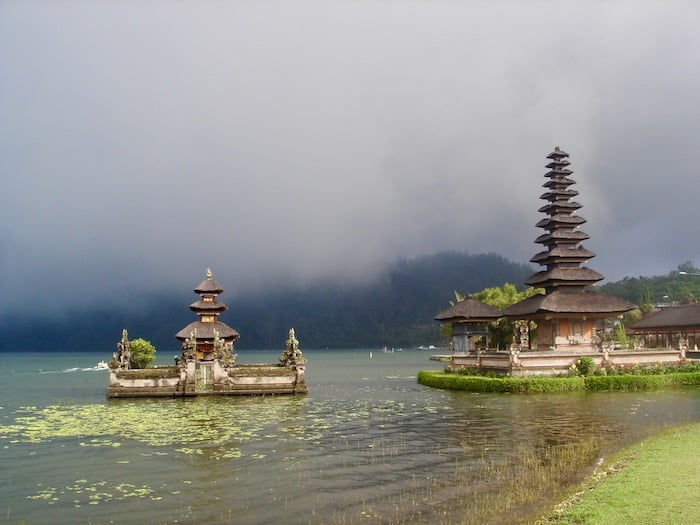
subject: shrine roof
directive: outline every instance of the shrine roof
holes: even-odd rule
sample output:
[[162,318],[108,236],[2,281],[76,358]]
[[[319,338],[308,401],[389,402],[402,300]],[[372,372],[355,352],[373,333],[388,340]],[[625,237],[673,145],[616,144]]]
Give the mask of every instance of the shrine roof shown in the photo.
[[640,320],[626,327],[632,331],[647,331],[651,329],[658,329],[686,327],[693,327],[700,328],[700,302],[687,305],[668,307],[652,312]]
[[216,329],[222,339],[236,341],[240,336],[238,332],[221,321],[209,322],[193,321],[174,335],[179,340],[183,341],[191,336],[192,332],[196,329],[196,340],[213,340],[214,336],[214,329]]
[[568,245],[556,245],[548,251],[543,251],[539,252],[529,260],[532,262],[537,262],[541,264],[546,264],[546,261],[553,260],[557,261],[568,260],[580,260],[584,262],[591,258],[595,257],[595,253],[586,249],[582,246],[572,247]]
[[525,280],[525,284],[536,286],[546,286],[546,283],[557,282],[565,282],[588,284],[592,284],[605,278],[604,276],[596,271],[585,267],[567,267],[559,266],[547,271],[543,271],[537,272]]
[[488,321],[498,319],[502,315],[500,311],[494,307],[476,299],[467,299],[458,303],[436,315],[434,319],[442,322],[457,321]]
[[222,312],[227,310],[227,306],[223,303],[216,300],[210,301],[199,300],[190,304],[189,308],[193,311],[197,312],[201,311],[206,312]]
[[545,295],[536,295],[508,307],[503,311],[504,315],[511,317],[527,316],[535,314],[558,313],[587,314],[593,315],[598,314],[619,314],[633,309],[637,306],[630,302],[601,292],[589,290],[582,290],[560,289]]

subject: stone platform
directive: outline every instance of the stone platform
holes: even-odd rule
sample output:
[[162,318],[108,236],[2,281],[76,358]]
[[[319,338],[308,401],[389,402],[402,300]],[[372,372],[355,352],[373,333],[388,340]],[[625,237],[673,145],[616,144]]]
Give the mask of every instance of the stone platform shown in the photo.
[[568,373],[577,360],[585,356],[591,357],[596,367],[611,366],[618,366],[630,367],[638,365],[646,366],[657,365],[678,365],[686,360],[685,351],[670,349],[649,349],[647,350],[604,350],[597,352],[578,352],[554,350],[546,351],[524,351],[512,350],[508,351],[486,350],[473,351],[464,353],[455,353],[448,356],[434,356],[438,358],[449,357],[448,368],[455,370],[462,368],[474,368],[486,371],[492,371],[500,375],[506,375],[515,377],[532,376],[559,375]]

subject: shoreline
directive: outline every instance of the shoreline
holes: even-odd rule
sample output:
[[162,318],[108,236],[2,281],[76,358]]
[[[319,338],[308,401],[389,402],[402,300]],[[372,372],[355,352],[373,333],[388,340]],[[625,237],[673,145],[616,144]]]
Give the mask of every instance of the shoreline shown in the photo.
[[670,428],[623,449],[604,461],[591,476],[572,490],[568,497],[530,523],[534,525],[561,525],[575,523],[598,524],[611,524],[620,522],[655,524],[696,522],[700,520],[700,504],[693,489],[700,485],[700,458],[695,452],[700,446],[700,423],[689,423]]

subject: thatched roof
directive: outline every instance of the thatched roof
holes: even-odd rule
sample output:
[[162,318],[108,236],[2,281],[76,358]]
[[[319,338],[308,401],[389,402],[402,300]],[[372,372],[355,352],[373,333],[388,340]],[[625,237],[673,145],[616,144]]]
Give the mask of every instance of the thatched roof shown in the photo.
[[700,303],[694,303],[692,304],[665,308],[651,313],[635,323],[628,326],[628,330],[641,332],[655,330],[661,330],[675,328],[695,328],[700,329]]
[[494,307],[476,299],[467,299],[457,303],[451,307],[441,312],[435,316],[435,320],[442,322],[470,322],[489,321],[497,319],[502,316],[501,312]]
[[530,316],[534,314],[544,314],[551,313],[562,314],[566,313],[577,314],[590,314],[617,315],[633,309],[637,306],[628,301],[596,291],[567,289],[565,290],[556,290],[546,295],[536,295],[508,307],[503,311],[503,315],[513,317]]
[[535,243],[547,245],[559,243],[561,244],[565,242],[571,244],[587,240],[591,237],[587,234],[579,230],[555,230],[550,233],[543,234],[535,239]]
[[558,283],[562,283],[573,286],[577,284],[582,285],[588,285],[604,279],[604,276],[594,270],[584,267],[580,268],[568,267],[556,267],[551,270],[537,272],[525,280],[525,284],[533,286],[542,286],[549,285],[554,286]]
[[224,289],[219,283],[212,278],[207,278],[200,283],[194,290],[196,294],[214,294],[214,295],[223,293]]
[[549,261],[586,261],[591,258],[595,257],[595,253],[588,250],[579,245],[575,247],[565,246],[556,246],[548,251],[543,251],[538,253],[530,259],[530,261],[545,264]]
[[225,340],[231,340],[235,341],[241,336],[237,331],[220,321],[210,322],[195,321],[189,324],[178,332],[175,336],[178,340],[183,341],[189,337],[196,328],[196,336],[197,340],[213,340],[214,336],[214,328],[219,333],[219,337]]
[[189,306],[192,311],[197,312],[222,312],[227,310],[227,306],[223,303],[216,300],[210,301],[198,300],[193,303]]

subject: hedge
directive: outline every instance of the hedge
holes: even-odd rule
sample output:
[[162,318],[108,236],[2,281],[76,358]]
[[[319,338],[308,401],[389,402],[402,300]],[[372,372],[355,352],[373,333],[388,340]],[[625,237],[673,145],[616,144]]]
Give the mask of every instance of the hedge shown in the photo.
[[658,375],[628,375],[573,377],[498,377],[468,376],[440,371],[424,371],[418,373],[418,383],[428,387],[443,389],[487,393],[549,393],[579,391],[623,391],[652,390],[680,386],[700,386],[700,372],[682,373],[673,373]]

